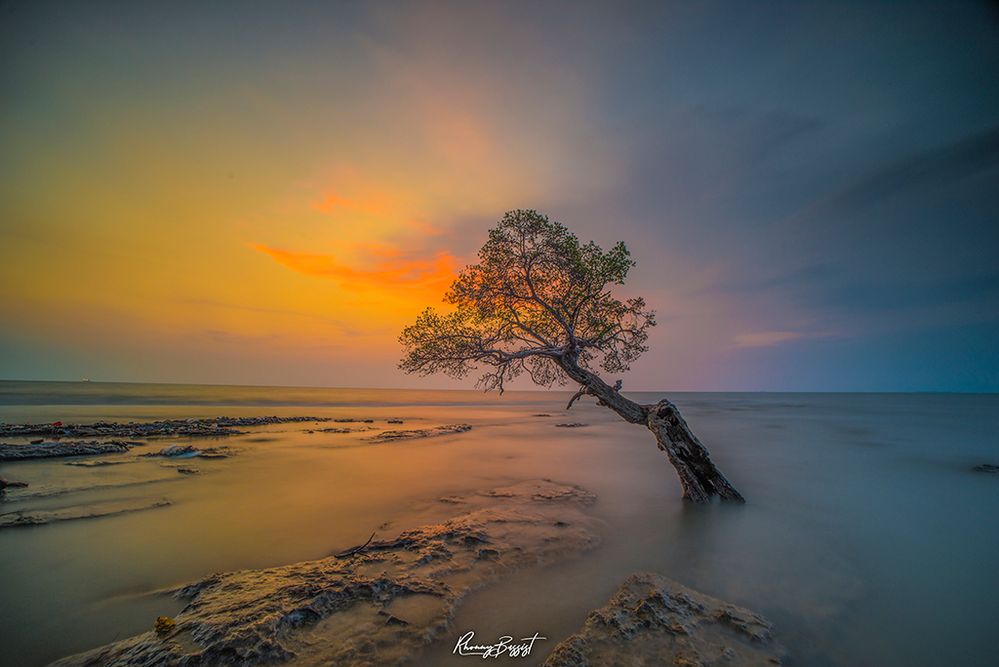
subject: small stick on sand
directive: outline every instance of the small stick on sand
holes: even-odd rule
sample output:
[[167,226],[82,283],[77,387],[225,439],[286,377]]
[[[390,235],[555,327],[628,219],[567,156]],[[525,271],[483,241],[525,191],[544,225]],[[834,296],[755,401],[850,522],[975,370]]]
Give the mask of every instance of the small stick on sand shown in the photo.
[[366,542],[359,546],[353,547],[335,554],[333,556],[339,559],[345,558],[358,553],[362,551],[372,542],[375,532],[373,532]]

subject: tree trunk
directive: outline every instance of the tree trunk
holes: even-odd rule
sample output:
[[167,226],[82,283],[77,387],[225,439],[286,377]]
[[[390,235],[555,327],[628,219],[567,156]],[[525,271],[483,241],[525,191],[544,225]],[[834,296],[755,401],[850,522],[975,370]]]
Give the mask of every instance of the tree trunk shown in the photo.
[[684,490],[683,497],[696,502],[707,502],[715,495],[723,499],[744,503],[744,499],[712,462],[707,450],[691,431],[675,405],[665,399],[654,405],[648,407],[647,426],[655,435],[659,449],[665,452],[677,472]]
[[574,380],[580,384],[584,393],[595,396],[601,404],[613,410],[629,423],[646,425],[655,437],[659,449],[664,451],[677,472],[683,489],[683,498],[697,503],[708,502],[714,495],[726,501],[745,502],[743,498],[713,463],[707,450],[690,430],[676,406],[665,399],[654,405],[640,405],[626,398],[595,374],[581,367],[573,356],[567,354],[558,360],[559,365]]

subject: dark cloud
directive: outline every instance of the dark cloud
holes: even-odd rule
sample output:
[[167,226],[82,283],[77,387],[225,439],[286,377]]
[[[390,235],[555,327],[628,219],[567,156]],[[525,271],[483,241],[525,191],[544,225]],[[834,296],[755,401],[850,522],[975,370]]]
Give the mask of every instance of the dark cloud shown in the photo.
[[[838,218],[848,223],[853,216],[889,199],[917,195],[931,189],[941,189],[963,180],[999,168],[999,126],[995,126],[947,145],[896,160],[868,174],[855,183],[831,195],[800,216],[805,222],[820,222],[827,218]],[[999,186],[999,174],[992,174],[997,177],[993,184]]]

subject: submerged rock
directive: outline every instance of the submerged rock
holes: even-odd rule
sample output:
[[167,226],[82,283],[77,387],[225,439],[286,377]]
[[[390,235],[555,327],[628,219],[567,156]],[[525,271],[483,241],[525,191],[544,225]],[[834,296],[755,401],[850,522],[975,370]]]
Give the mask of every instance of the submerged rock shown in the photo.
[[182,445],[173,445],[160,450],[156,455],[165,457],[176,458],[188,458],[196,456],[201,453],[191,445],[180,446]]
[[568,423],[559,423],[555,424],[555,427],[566,428],[579,428],[589,426],[585,423],[575,422],[570,422]]
[[329,427],[325,428],[310,430],[310,433],[318,432],[325,433],[344,434],[370,430],[372,427]]
[[109,441],[105,442],[91,441],[68,441],[66,442],[52,442],[37,444],[16,444],[0,443],[0,461],[12,461],[33,459],[121,453],[127,452],[134,445],[123,441]]
[[207,459],[214,459],[227,458],[234,455],[237,451],[229,447],[214,447],[212,448],[205,448],[200,450],[198,454],[198,458]]
[[28,486],[28,482],[16,481],[11,481],[4,478],[0,477],[0,492],[2,492],[8,488],[24,488]]
[[154,452],[147,453],[140,456],[145,457],[159,457],[175,459],[200,458],[206,459],[227,458],[233,455],[236,451],[228,447],[197,448],[191,445],[173,445]]
[[981,464],[975,465],[972,469],[973,471],[978,472],[990,473],[999,474],[999,465],[987,464]]
[[51,510],[22,510],[0,514],[0,529],[9,528],[41,525],[61,521],[95,518],[128,513],[167,506],[172,503],[168,500],[164,499],[157,501],[144,503],[110,502]]
[[544,663],[544,667],[579,667],[618,664],[645,666],[675,665],[688,667],[718,665],[737,667],[770,667],[781,664],[783,650],[772,638],[772,625],[759,615],[688,588],[674,581],[654,573],[638,573],[629,577],[605,606],[590,613],[582,629],[557,645]]
[[[391,540],[371,540],[358,548],[344,550],[347,555],[273,568],[216,574],[177,590],[175,595],[188,603],[174,618],[175,626],[161,635],[154,630],[55,662],[59,666],[82,665],[254,665],[292,660],[299,664],[360,665],[394,665],[414,662],[420,649],[447,631],[454,611],[466,594],[518,568],[553,562],[596,545],[595,520],[581,510],[595,498],[584,490],[547,481],[533,481],[466,497],[467,511],[447,521],[402,532]],[[563,521],[566,527],[554,530],[554,521]]]
[[384,431],[368,439],[369,441],[381,443],[402,440],[432,437],[464,433],[471,430],[472,426],[468,424],[451,424],[425,429],[393,430]]
[[132,461],[113,460],[115,461],[97,459],[99,460],[90,460],[68,461],[63,465],[79,467],[100,467],[125,464]]

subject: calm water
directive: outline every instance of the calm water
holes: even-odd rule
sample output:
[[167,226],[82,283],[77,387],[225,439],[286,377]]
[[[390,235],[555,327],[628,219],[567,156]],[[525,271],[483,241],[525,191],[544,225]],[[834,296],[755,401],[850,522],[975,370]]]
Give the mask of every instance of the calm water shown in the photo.
[[[170,507],[127,515],[0,531],[0,642],[3,664],[34,665],[142,631],[159,615],[179,612],[178,603],[154,591],[218,572],[318,558],[362,541],[381,523],[387,535],[439,516],[438,496],[539,477],[580,484],[600,495],[594,511],[603,520],[604,546],[562,566],[520,573],[469,598],[455,619],[455,633],[474,628],[480,636],[546,634],[538,649],[549,649],[578,626],[633,570],[654,570],[709,593],[760,611],[773,620],[796,665],[849,667],[995,665],[994,631],[999,625],[999,476],[970,472],[975,463],[999,463],[999,395],[779,394],[671,394],[725,473],[749,499],[746,506],[685,507],[673,472],[646,429],[625,424],[592,403],[574,408],[569,419],[590,424],[577,430],[553,427],[566,419],[564,393],[508,392],[504,397],[467,392],[0,382],[0,421],[88,421],[273,414],[406,419],[406,428],[461,421],[475,425],[467,435],[431,440],[362,446],[360,435],[305,434],[306,424],[278,425],[224,441],[241,450],[234,459],[193,462],[203,474],[183,477],[156,459],[88,470],[53,462],[0,463],[0,476],[32,483],[0,504],[0,510],[59,507],[108,500],[170,499]],[[451,638],[418,657],[421,664],[447,663]],[[656,394],[633,396],[651,403]]]

